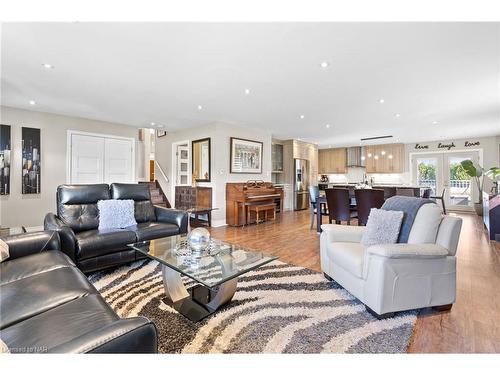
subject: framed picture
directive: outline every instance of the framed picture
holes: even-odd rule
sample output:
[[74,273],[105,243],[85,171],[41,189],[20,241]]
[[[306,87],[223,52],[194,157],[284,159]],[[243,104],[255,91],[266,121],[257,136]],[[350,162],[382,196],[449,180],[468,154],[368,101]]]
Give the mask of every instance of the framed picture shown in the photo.
[[262,162],[263,142],[242,139],[231,137],[230,140],[230,173],[258,174],[262,173]]
[[41,191],[41,144],[40,129],[32,128],[22,127],[22,194],[39,194]]
[[11,160],[11,128],[9,125],[5,125],[1,124],[0,127],[0,195],[6,195],[10,194],[10,182]]
[[157,129],[156,132],[157,137],[161,137],[166,136],[167,132],[166,130]]

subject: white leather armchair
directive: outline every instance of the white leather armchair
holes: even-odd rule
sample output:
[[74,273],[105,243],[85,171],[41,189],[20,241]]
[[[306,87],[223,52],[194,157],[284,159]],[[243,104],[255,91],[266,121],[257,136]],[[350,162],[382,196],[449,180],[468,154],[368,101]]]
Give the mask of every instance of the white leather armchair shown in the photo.
[[442,215],[435,204],[425,204],[418,212],[410,233],[408,243],[376,245],[367,248],[362,245],[361,241],[365,227],[324,224],[320,241],[321,267],[326,277],[334,280],[346,289],[363,303],[371,313],[379,318],[391,317],[394,312],[427,307],[435,307],[441,309],[450,309],[455,300],[456,292],[456,253],[462,222],[460,218]]

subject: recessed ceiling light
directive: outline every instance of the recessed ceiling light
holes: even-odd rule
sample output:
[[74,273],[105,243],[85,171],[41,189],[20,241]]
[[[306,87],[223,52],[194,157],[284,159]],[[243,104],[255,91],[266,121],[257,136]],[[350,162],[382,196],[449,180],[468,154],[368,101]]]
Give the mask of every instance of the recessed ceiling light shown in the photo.
[[397,112],[395,115],[396,118],[399,118],[400,116],[399,112],[398,114]]
[[383,149],[381,152],[381,155],[385,155],[386,153]]
[[361,156],[361,160],[363,161],[367,158],[365,156]]
[[393,159],[393,155],[391,154],[389,154],[388,157],[389,159]]
[[436,125],[437,123],[438,125],[438,121],[433,121],[432,124]]
[[201,105],[198,105],[197,108],[200,112],[203,108]]
[[327,68],[329,65],[330,64],[326,61],[324,61],[320,63],[321,68]]
[[385,103],[385,99],[381,98],[379,101],[380,105],[381,104]]
[[299,116],[301,118],[299,119],[304,119],[305,117],[303,114]]
[[377,160],[378,160],[379,156],[378,155],[374,155],[374,159]]
[[155,122],[151,122],[150,124],[151,126],[155,126],[157,124]]
[[42,66],[47,69],[52,69],[55,67],[51,64],[47,63],[43,63]]
[[30,100],[29,103],[31,105],[36,105],[36,102],[34,100]]
[[249,90],[248,88],[244,90],[245,94],[248,95],[250,94],[250,88]]
[[325,126],[326,128],[330,128],[330,124],[326,124]]
[[372,153],[368,153],[367,156],[369,158],[373,157],[372,156]]

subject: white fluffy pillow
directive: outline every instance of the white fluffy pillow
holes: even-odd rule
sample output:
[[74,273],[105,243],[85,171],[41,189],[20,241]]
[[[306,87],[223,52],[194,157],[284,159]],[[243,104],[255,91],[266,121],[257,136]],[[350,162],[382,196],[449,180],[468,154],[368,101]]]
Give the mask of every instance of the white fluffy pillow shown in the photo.
[[409,234],[408,241],[409,244],[417,244],[434,243],[436,242],[437,234],[443,216],[441,208],[437,205],[433,203],[429,203],[421,206],[418,211]]
[[9,250],[9,246],[4,241],[0,239],[0,263],[9,258],[10,255]]
[[367,247],[380,244],[392,244],[397,242],[403,217],[404,213],[401,211],[391,211],[380,209],[372,208],[370,212],[364,233],[362,237],[361,243]]
[[119,229],[137,225],[134,214],[135,209],[133,200],[118,200],[111,199],[107,200],[99,200],[97,204],[99,211],[99,230],[114,229]]
[[6,342],[3,342],[0,338],[0,354],[3,354],[10,353],[9,349],[5,343]]

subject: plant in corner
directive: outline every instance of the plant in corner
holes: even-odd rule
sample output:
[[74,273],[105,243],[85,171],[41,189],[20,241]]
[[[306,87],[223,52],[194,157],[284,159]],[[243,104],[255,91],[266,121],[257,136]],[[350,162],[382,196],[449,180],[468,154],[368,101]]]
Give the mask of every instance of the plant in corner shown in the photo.
[[486,171],[479,165],[470,160],[464,160],[460,163],[468,175],[468,176],[475,180],[479,193],[478,202],[474,204],[475,211],[478,215],[482,216],[483,212],[483,208],[482,203],[483,196],[484,178],[486,176],[492,180],[494,184],[494,188],[496,193],[498,193],[498,182],[497,180],[500,175],[500,168],[496,167],[492,167]]

